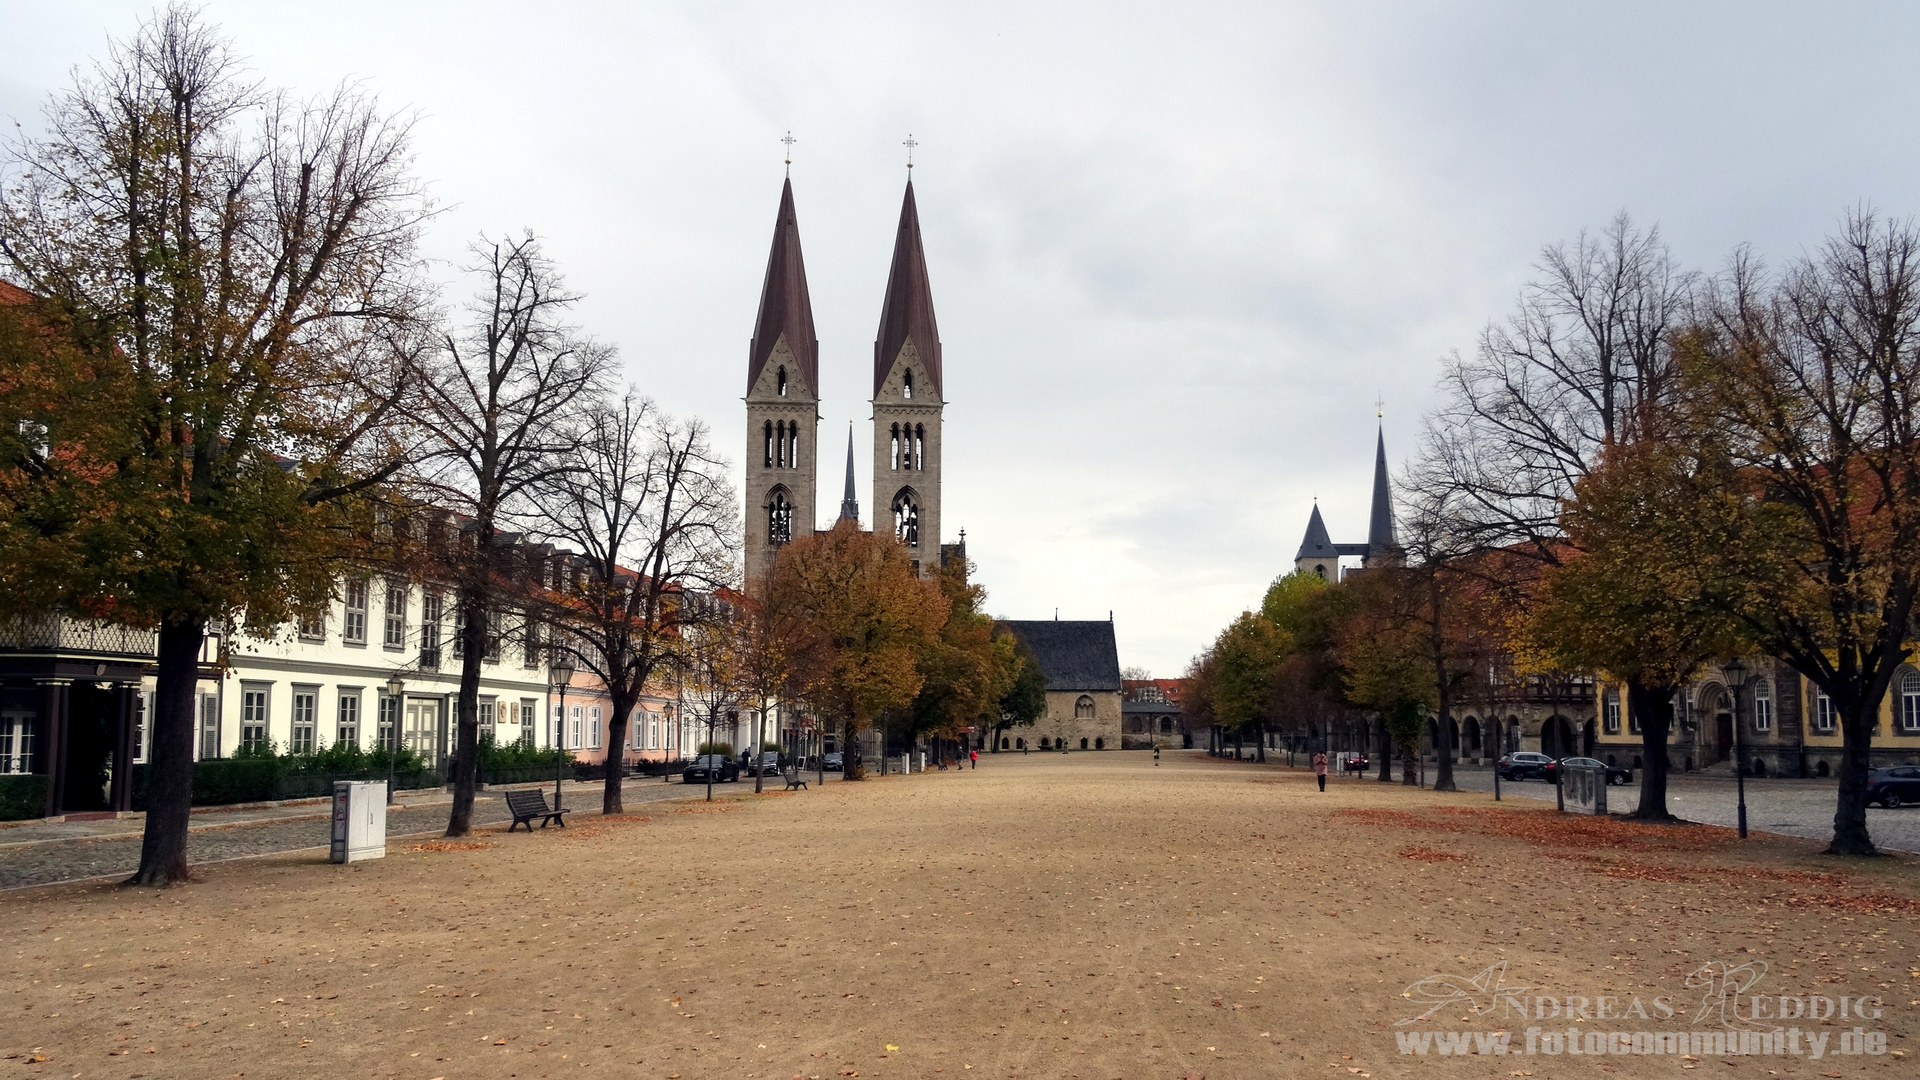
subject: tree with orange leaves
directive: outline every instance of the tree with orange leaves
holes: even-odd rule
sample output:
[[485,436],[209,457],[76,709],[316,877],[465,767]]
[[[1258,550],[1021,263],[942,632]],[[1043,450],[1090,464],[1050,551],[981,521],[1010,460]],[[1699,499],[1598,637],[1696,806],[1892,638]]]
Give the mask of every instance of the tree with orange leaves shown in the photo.
[[907,550],[891,537],[864,532],[844,521],[826,532],[796,540],[780,549],[772,577],[771,604],[795,621],[800,650],[794,661],[807,700],[841,725],[845,779],[865,778],[856,740],[881,714],[910,706],[925,681],[917,663],[946,622],[951,603],[935,585],[916,576]]

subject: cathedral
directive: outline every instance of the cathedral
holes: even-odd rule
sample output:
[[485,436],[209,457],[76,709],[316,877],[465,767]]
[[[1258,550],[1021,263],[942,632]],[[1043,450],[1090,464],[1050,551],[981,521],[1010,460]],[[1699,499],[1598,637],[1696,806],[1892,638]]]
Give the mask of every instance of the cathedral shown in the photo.
[[1330,581],[1340,580],[1340,557],[1360,557],[1362,569],[1374,566],[1399,565],[1404,562],[1404,552],[1397,540],[1394,524],[1391,493],[1382,429],[1377,436],[1375,471],[1367,542],[1362,544],[1336,544],[1332,542],[1316,502],[1312,510],[1303,542],[1296,555],[1295,568],[1297,572],[1310,573]]
[[[790,178],[783,186],[749,357],[746,403],[747,418],[745,570],[748,590],[761,588],[781,546],[816,530],[818,407],[821,389],[819,356]],[[942,358],[913,186],[908,179],[874,345],[872,408],[873,440],[872,505],[876,530],[889,522],[894,536],[910,550],[916,572],[929,576],[948,552],[941,549],[941,456],[944,397]],[[860,520],[854,477],[854,448],[850,431],[845,490],[838,520]]]

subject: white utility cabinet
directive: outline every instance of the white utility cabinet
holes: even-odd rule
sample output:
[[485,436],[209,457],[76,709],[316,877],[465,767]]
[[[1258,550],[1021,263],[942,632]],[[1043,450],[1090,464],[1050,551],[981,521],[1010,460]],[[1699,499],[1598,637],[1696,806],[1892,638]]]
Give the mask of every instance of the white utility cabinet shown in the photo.
[[334,787],[331,847],[331,862],[346,863],[384,857],[386,837],[386,783],[382,781],[336,781]]

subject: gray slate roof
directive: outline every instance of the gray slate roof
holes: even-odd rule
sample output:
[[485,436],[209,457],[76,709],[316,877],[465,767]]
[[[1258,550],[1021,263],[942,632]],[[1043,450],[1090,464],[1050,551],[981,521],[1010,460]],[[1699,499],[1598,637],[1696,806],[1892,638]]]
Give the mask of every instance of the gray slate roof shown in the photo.
[[1093,690],[1118,692],[1122,687],[1113,622],[1107,621],[1032,620],[1028,621],[1005,621],[1005,625],[1023,640],[1033,652],[1046,678],[1049,691]]

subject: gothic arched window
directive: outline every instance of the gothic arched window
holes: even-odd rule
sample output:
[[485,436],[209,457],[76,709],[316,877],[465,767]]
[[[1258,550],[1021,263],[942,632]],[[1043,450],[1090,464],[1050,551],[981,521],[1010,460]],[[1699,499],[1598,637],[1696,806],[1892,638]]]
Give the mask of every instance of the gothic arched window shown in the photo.
[[783,544],[791,541],[793,510],[785,489],[777,486],[770,494],[767,505],[769,542],[775,544]]
[[913,447],[913,468],[917,470],[924,469],[924,425],[916,425],[914,430]]
[[768,421],[764,426],[765,438],[765,466],[770,467],[774,466],[775,456],[775,438],[772,421]]
[[900,425],[894,423],[890,430],[890,454],[891,468],[897,470],[901,468],[901,434]]
[[1083,694],[1076,701],[1074,707],[1074,715],[1076,719],[1092,719],[1095,714],[1095,703],[1091,697]]
[[910,400],[913,396],[913,383],[911,370],[903,371],[903,397]]
[[786,396],[787,392],[787,373],[785,368],[782,364],[777,370],[777,394],[780,396]]
[[786,421],[780,421],[776,427],[775,458],[775,465],[783,468],[787,466],[787,436],[788,426]]
[[897,540],[909,546],[917,547],[919,543],[919,508],[916,494],[910,489],[903,489],[893,498],[892,507]]

